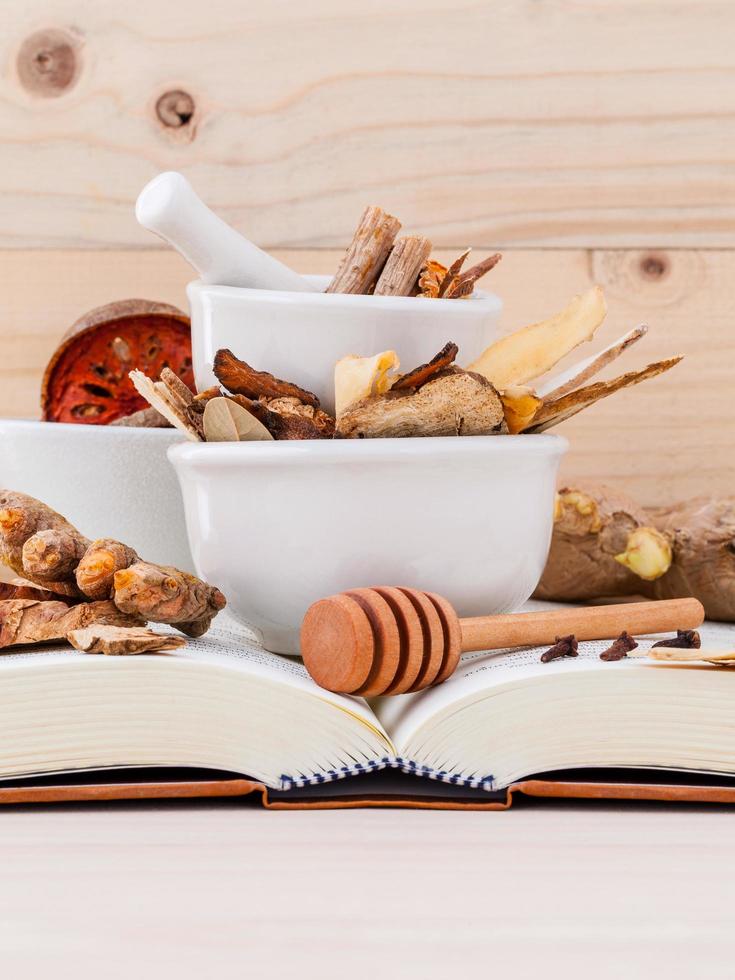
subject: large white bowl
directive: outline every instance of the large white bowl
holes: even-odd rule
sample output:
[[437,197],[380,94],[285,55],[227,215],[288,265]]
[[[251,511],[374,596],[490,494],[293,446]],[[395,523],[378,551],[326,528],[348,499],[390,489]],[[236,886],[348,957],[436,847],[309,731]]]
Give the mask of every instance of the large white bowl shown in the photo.
[[530,596],[542,574],[551,537],[556,473],[567,441],[554,435],[446,438],[182,444],[168,450],[182,488],[190,545],[198,574],[224,591],[234,616],[258,630],[267,649],[283,653],[298,653],[298,630],[307,607],[317,599],[349,588],[376,585],[403,585],[437,592],[448,598],[462,617],[514,610]]
[[[497,296],[479,291],[467,300],[433,300],[410,297],[373,296],[314,292],[291,292],[210,285],[195,281],[187,289],[191,312],[193,357],[197,388],[201,391],[217,382],[211,370],[217,349],[227,348],[259,370],[267,371],[316,393],[327,411],[334,412],[333,375],[335,363],[347,354],[368,355],[395,348],[405,371],[428,361],[450,340],[459,346],[458,364],[465,365],[474,360],[495,338],[502,302]],[[307,277],[326,289],[330,276]]]
[[12,420],[0,420],[0,487],[24,492],[42,500],[61,513],[90,538],[109,537],[124,541],[149,560],[194,571],[188,545],[182,504],[174,472],[166,456],[166,450],[184,439],[173,429],[150,429]]

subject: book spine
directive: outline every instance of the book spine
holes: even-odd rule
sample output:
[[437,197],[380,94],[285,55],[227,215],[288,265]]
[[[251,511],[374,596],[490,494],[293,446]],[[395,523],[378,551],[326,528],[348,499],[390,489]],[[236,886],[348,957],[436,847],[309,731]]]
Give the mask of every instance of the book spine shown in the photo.
[[287,791],[292,789],[321,784],[390,768],[399,770],[407,774],[442,782],[456,786],[483,790],[491,792],[495,789],[494,779],[492,775],[479,776],[475,775],[470,776],[419,765],[412,761],[397,757],[385,757],[379,760],[370,760],[363,764],[357,762],[354,766],[308,774],[297,775],[281,774],[279,790]]

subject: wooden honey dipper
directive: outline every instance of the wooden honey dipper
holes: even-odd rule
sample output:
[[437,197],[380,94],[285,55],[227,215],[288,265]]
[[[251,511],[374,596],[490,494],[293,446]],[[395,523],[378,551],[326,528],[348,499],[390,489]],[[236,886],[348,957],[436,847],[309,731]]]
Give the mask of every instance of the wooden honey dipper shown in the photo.
[[383,586],[355,589],[317,601],[308,610],[301,626],[301,652],[305,666],[316,683],[330,691],[364,696],[393,695],[418,691],[446,680],[456,670],[461,652],[554,643],[558,636],[573,633],[578,640],[615,638],[624,630],[631,634],[645,634],[697,628],[704,620],[704,608],[697,599],[686,598],[468,618],[460,619],[449,602],[438,595],[409,588]]

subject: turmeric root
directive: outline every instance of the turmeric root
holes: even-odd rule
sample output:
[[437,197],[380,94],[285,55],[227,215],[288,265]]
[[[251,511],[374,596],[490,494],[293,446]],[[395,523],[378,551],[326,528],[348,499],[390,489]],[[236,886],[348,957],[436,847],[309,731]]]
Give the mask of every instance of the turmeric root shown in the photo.
[[127,568],[117,571],[114,576],[114,602],[121,611],[138,614],[151,621],[175,625],[183,632],[193,637],[201,636],[207,631],[213,618],[226,604],[222,593],[193,576],[173,568],[154,565],[143,561],[138,561]]
[[[69,543],[67,539],[75,539],[75,546],[83,551],[90,543],[66,519],[46,505],[26,494],[0,489],[0,560],[11,568],[19,575],[45,583],[53,581],[52,566],[57,557],[51,548],[47,557],[51,564],[48,567],[48,575],[38,579],[26,572],[23,560],[24,545],[35,535],[48,530],[61,533],[62,538]],[[66,576],[62,574],[57,577],[63,581]],[[39,569],[44,567],[40,560]]]
[[120,542],[110,539],[100,539],[91,543],[80,559],[75,570],[76,583],[80,591],[90,599],[101,599],[110,597],[113,593],[115,572],[125,568],[138,560],[137,552]]
[[69,607],[61,602],[26,599],[0,600],[0,648],[12,646],[54,641],[65,639],[68,633],[94,625],[104,625],[126,627],[145,625],[139,616],[127,614],[119,610],[112,601],[85,603]]
[[693,596],[701,601],[709,618],[735,622],[735,499],[690,501],[670,508],[643,509],[621,492],[604,487],[581,483],[559,490],[550,554],[535,597],[548,600],[577,601],[618,596],[643,596],[649,598],[671,598]]
[[[92,542],[81,534],[65,519],[41,502],[23,494],[0,490],[0,558],[29,579],[32,585],[41,584],[50,591],[77,598],[81,595],[96,601],[111,600],[119,611],[135,618],[135,626],[149,620],[172,624],[194,637],[203,634],[218,611],[225,606],[226,600],[219,590],[180,570],[144,563],[132,548],[111,539],[102,539]],[[129,569],[135,569],[129,576],[117,577]],[[79,608],[89,608],[93,603],[82,604]]]

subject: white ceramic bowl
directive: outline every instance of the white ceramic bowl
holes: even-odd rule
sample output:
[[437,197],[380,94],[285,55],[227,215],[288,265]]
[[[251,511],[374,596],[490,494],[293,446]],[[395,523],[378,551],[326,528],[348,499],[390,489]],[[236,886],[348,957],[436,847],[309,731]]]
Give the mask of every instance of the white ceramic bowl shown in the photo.
[[166,449],[184,440],[179,433],[170,429],[145,429],[14,420],[0,420],[0,487],[20,491],[41,499],[74,523],[89,538],[110,537],[124,541],[149,560],[193,571],[193,565],[188,546],[182,503],[174,472],[166,456]]
[[[335,363],[347,354],[370,355],[389,349],[396,349],[404,370],[409,370],[429,360],[450,340],[459,346],[458,364],[467,365],[494,340],[502,304],[497,296],[479,291],[467,300],[430,300],[421,298],[277,291],[210,285],[195,281],[187,287],[192,323],[193,360],[197,386],[200,391],[216,383],[211,364],[218,349],[228,348],[259,370],[267,371],[281,378],[295,382],[317,394],[326,410],[333,412],[333,375]],[[325,288],[331,277],[305,277]]]
[[222,589],[235,616],[258,630],[267,649],[283,653],[297,653],[299,627],[306,609],[314,600],[355,586],[402,585],[438,592],[449,599],[462,617],[514,610],[530,596],[543,571],[551,536],[556,473],[567,441],[554,435],[446,438],[183,444],[168,450],[182,488],[190,545],[198,574]]

